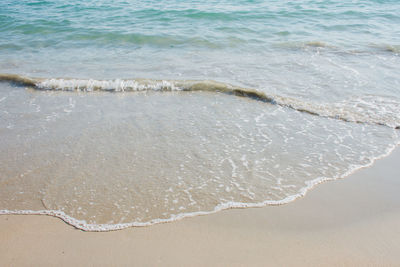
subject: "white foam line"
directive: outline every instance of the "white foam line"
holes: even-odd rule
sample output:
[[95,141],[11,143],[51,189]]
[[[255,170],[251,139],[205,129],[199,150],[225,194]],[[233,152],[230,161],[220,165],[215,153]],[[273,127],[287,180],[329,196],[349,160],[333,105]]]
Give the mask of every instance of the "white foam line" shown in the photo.
[[[266,95],[265,92],[256,90],[249,88],[243,88],[224,83],[208,80],[162,80],[140,79],[127,79],[99,80],[91,79],[35,78],[31,78],[18,75],[0,73],[0,81],[7,81],[16,83],[42,90],[71,91],[84,91],[89,92],[98,90],[103,91],[115,92],[136,91],[206,91],[221,92],[260,100],[264,102],[275,104],[309,114],[351,122],[385,125],[391,128],[400,129],[400,118],[397,111],[398,107],[398,102],[392,102],[390,107],[385,106],[384,100],[382,103],[375,102],[369,103],[362,99],[357,99],[365,105],[373,109],[371,110],[365,110],[361,107],[357,107],[357,103],[345,102],[333,104],[323,103],[319,104],[310,102],[305,102],[299,99],[276,95]],[[260,120],[263,116],[258,116],[254,120]],[[389,111],[385,110],[389,107]]]
[[375,161],[383,158],[391,154],[396,147],[400,145],[400,141],[387,149],[384,154],[371,159],[369,163],[365,165],[355,165],[342,175],[330,178],[322,177],[306,182],[307,186],[300,189],[299,193],[287,197],[281,200],[267,200],[262,202],[254,203],[230,202],[219,204],[211,211],[203,211],[173,215],[169,218],[165,219],[154,219],[148,222],[137,222],[113,224],[89,224],[85,221],[76,219],[58,210],[40,210],[36,211],[30,210],[0,210],[0,215],[45,215],[57,217],[78,229],[85,231],[91,231],[98,232],[119,230],[131,227],[139,227],[148,226],[156,224],[176,221],[185,218],[216,213],[223,210],[235,208],[252,208],[286,204],[291,202],[306,195],[306,193],[317,185],[326,182],[345,178],[360,169],[369,167],[373,165]]
[[65,222],[75,227],[84,231],[110,231],[119,230],[131,227],[139,227],[148,226],[156,224],[176,221],[188,217],[211,214],[224,210],[234,208],[248,208],[263,207],[271,205],[283,205],[291,202],[306,195],[306,193],[317,185],[324,182],[336,180],[344,178],[350,175],[360,169],[372,166],[376,160],[378,160],[390,155],[395,148],[400,145],[400,141],[386,150],[385,153],[370,160],[369,164],[363,165],[355,165],[342,175],[330,178],[322,177],[306,182],[307,186],[302,188],[297,194],[289,196],[282,200],[267,200],[263,202],[255,203],[229,202],[217,205],[212,211],[203,211],[173,215],[169,218],[165,219],[154,219],[148,222],[138,222],[114,224],[89,224],[85,221],[76,219],[58,210],[40,210],[36,211],[30,210],[0,210],[0,215],[45,215],[57,217],[61,219]]
[[135,80],[123,80],[119,79],[111,80],[78,79],[77,79],[45,79],[39,81],[35,83],[36,87],[43,90],[78,91],[86,91],[90,92],[95,90],[112,91],[122,92],[127,91],[142,91],[151,90],[160,91],[164,90],[171,91],[179,91],[182,89],[173,82],[164,80],[158,81],[152,81],[142,82]]

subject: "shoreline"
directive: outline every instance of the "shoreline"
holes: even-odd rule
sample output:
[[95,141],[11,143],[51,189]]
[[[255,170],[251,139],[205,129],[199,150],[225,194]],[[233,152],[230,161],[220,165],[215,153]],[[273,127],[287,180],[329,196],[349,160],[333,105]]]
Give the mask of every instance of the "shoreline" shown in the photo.
[[270,206],[277,206],[286,205],[305,197],[311,191],[315,189],[318,185],[344,179],[363,169],[370,168],[378,161],[390,156],[396,150],[400,143],[395,143],[393,146],[389,147],[385,153],[373,159],[366,165],[352,165],[352,167],[343,174],[333,178],[321,177],[306,182],[307,186],[302,188],[298,193],[281,200],[275,201],[267,201],[256,203],[251,203],[231,202],[217,205],[212,211],[202,211],[190,213],[183,213],[167,219],[156,219],[149,222],[142,223],[138,222],[115,224],[88,224],[84,221],[72,217],[59,210],[40,210],[36,211],[32,210],[0,210],[0,216],[5,215],[42,215],[54,217],[79,230],[90,232],[106,232],[123,230],[128,228],[137,227],[150,227],[154,225],[168,223],[173,223],[188,218],[209,215],[232,209],[262,208]]
[[290,196],[282,200],[274,201],[267,201],[256,203],[251,203],[231,202],[216,206],[213,211],[202,211],[191,213],[182,213],[168,219],[156,219],[152,221],[142,223],[138,222],[117,224],[88,224],[84,221],[72,217],[59,210],[40,210],[36,211],[30,210],[0,210],[0,215],[41,215],[54,217],[79,230],[90,232],[106,232],[123,230],[128,228],[137,227],[150,227],[158,224],[171,223],[188,218],[210,215],[224,211],[234,209],[261,208],[272,206],[286,205],[306,196],[310,191],[315,189],[318,185],[329,182],[345,179],[360,170],[374,166],[375,162],[391,155],[391,154],[398,146],[398,144],[394,144],[393,146],[387,149],[386,153],[373,159],[367,165],[355,165],[339,177],[330,178],[322,177],[306,182],[307,186],[301,189],[299,193]]
[[62,265],[122,265],[134,263],[138,265],[217,265],[234,266],[251,265],[314,266],[318,265],[363,266],[380,265],[393,266],[400,263],[400,229],[400,197],[396,189],[400,188],[400,171],[396,167],[400,158],[400,149],[397,148],[388,156],[375,162],[373,166],[359,170],[344,179],[321,184],[296,201],[283,205],[241,209],[231,209],[212,214],[187,218],[175,222],[159,224],[146,227],[136,227],[110,232],[85,232],[77,229],[54,217],[35,215],[0,215],[0,256],[4,265],[52,265],[56,263]]

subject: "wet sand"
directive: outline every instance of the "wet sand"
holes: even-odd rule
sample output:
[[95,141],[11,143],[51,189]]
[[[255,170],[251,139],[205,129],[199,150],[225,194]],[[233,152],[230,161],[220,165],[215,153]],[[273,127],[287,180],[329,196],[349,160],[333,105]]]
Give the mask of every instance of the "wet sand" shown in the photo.
[[148,266],[207,266],[318,266],[322,265],[337,266],[400,266],[400,169],[397,165],[400,161],[400,151],[399,147],[390,156],[376,162],[372,167],[363,169],[345,179],[322,184],[312,190],[303,198],[286,205],[261,208],[229,210],[210,215],[187,218],[180,221],[141,228],[132,228],[111,232],[83,232],[72,227],[57,218],[45,216],[17,215],[0,215],[0,260],[2,266],[45,266],[49,265],[70,266],[116,266],[125,265]]

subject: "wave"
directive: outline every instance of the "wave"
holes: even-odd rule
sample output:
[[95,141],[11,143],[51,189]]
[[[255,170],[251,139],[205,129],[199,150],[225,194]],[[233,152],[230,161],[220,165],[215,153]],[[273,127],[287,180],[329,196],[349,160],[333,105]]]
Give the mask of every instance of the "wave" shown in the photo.
[[351,99],[337,103],[314,103],[289,97],[276,95],[268,95],[265,93],[254,89],[244,88],[224,83],[208,80],[167,80],[133,79],[99,80],[89,79],[57,78],[35,78],[12,74],[0,74],[0,81],[13,83],[17,85],[29,87],[38,90],[75,91],[89,92],[94,91],[125,92],[150,91],[200,91],[222,93],[243,97],[292,109],[301,112],[316,116],[325,117],[349,122],[375,124],[386,126],[391,128],[400,129],[400,101],[392,98],[370,95]]
[[[394,44],[376,43],[372,43],[363,47],[351,48],[324,42],[322,41],[288,41],[286,42],[279,42],[272,44],[272,48],[283,49],[293,51],[298,51],[313,52],[317,51],[320,53],[333,53],[337,54],[358,55],[372,55],[391,54],[397,57],[400,53],[400,45]],[[285,32],[281,32],[277,34],[285,34]]]
[[379,49],[386,52],[390,52],[396,54],[394,55],[399,55],[400,53],[400,45],[391,45],[385,44],[387,45],[371,45],[377,49]]
[[301,42],[297,42],[290,41],[286,42],[281,42],[274,44],[274,47],[281,48],[293,49],[294,50],[312,48],[326,48],[337,49],[337,47],[333,46],[321,41],[315,41]]

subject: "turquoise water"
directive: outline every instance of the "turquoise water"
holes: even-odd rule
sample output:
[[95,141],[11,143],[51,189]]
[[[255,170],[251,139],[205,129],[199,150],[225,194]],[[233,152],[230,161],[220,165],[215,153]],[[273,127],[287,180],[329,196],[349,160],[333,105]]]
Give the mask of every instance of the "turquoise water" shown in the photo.
[[344,177],[388,154],[399,144],[400,108],[400,1],[212,1],[21,1],[1,0],[0,5],[0,169],[0,213],[46,214],[59,217],[80,229],[100,231],[153,224],[235,207],[253,207],[290,202],[301,196],[318,183]]
[[[3,72],[50,77],[72,77],[106,79],[128,78],[183,79],[211,79],[259,88],[280,93],[288,93],[303,96],[311,93],[314,98],[328,93],[333,98],[341,91],[354,87],[364,93],[372,93],[377,90],[388,95],[397,94],[394,84],[398,84],[398,74],[400,43],[400,3],[395,1],[179,1],[15,1],[3,0],[0,4],[0,67]],[[369,70],[371,65],[375,66],[373,71]]]
[[133,50],[138,49],[176,49],[218,49],[237,48],[247,51],[257,48],[268,49],[285,42],[301,42],[318,41],[351,49],[363,49],[372,45],[380,45],[395,46],[399,37],[398,24],[400,20],[399,1],[231,1],[75,1],[6,1],[1,2],[2,49],[16,50],[27,49],[34,51],[45,48],[112,48]]

